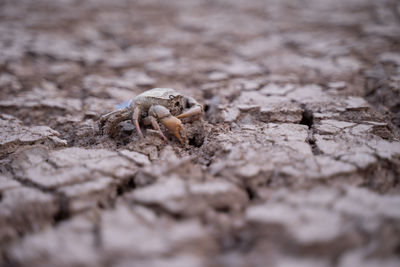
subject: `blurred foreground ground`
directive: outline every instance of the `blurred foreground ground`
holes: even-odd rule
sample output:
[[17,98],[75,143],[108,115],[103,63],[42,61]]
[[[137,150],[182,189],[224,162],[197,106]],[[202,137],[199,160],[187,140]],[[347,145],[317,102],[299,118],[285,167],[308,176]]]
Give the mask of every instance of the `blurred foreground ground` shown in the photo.
[[[211,266],[302,266],[313,267],[400,266],[400,4],[395,0],[367,1],[363,0],[179,1],[146,0],[138,1],[98,1],[50,0],[22,1],[2,0],[0,4],[0,266]],[[116,105],[152,87],[171,87],[196,98],[207,109],[204,121],[184,124],[191,138],[185,149],[171,135],[169,146],[153,133],[145,131],[145,141],[140,141],[130,121],[122,123],[120,133],[113,139],[100,133],[96,121],[99,115],[114,109]]]

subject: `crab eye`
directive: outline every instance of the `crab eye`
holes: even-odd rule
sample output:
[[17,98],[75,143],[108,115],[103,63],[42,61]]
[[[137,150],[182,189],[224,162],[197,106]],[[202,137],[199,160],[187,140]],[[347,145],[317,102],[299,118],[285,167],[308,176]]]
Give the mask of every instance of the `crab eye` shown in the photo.
[[169,95],[169,99],[171,100],[175,98],[173,95]]
[[181,104],[179,102],[175,102],[175,107],[177,107]]

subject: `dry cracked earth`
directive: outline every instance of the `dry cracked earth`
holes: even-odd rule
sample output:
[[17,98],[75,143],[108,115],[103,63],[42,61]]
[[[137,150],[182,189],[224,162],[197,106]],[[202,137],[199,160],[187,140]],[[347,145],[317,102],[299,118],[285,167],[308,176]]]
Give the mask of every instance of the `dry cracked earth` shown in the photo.
[[[111,1],[49,0],[25,1],[2,0],[0,4],[0,266],[166,266],[199,267],[234,266],[381,267],[400,266],[400,3],[395,0],[368,1],[364,0],[173,1],[169,0]],[[183,146],[169,133],[169,145],[143,125],[145,140],[140,140],[131,122],[122,122],[114,138],[103,134],[98,123],[99,116],[114,109],[119,104],[153,87],[170,87],[197,99],[205,108],[204,118],[185,124],[189,142]]]

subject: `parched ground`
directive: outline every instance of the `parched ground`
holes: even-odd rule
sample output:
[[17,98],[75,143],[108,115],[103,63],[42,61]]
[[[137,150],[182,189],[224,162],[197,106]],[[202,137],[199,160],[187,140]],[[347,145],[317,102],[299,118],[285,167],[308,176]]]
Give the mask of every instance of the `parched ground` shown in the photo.
[[[65,0],[2,0],[0,4],[0,260],[1,266],[170,266],[195,267],[296,266],[349,267],[400,266],[400,3],[395,0],[280,0],[258,1],[99,0],[95,1]],[[169,145],[143,126],[145,140],[140,140],[131,122],[121,122],[117,135],[112,138],[102,133],[98,123],[99,116],[114,109],[117,105],[153,87],[170,87],[198,100],[205,108],[204,119],[185,124],[189,140],[183,147],[171,134]]]

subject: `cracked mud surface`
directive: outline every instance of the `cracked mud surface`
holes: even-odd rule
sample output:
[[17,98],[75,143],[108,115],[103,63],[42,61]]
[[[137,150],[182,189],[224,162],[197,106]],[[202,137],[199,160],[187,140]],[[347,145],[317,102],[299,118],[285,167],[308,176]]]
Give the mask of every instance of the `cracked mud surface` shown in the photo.
[[[147,1],[72,1],[6,1],[0,4],[0,265],[17,266],[325,266],[329,267],[378,266],[400,266],[400,4],[394,0],[370,1],[357,0],[255,1]],[[117,136],[111,138],[100,133],[97,121],[100,115],[112,110],[119,104],[153,87],[170,87],[195,98],[205,106],[205,119],[185,124],[189,141],[185,148],[169,133],[170,144],[165,144],[159,136],[143,127],[145,140],[139,139],[130,121],[121,123]]]

